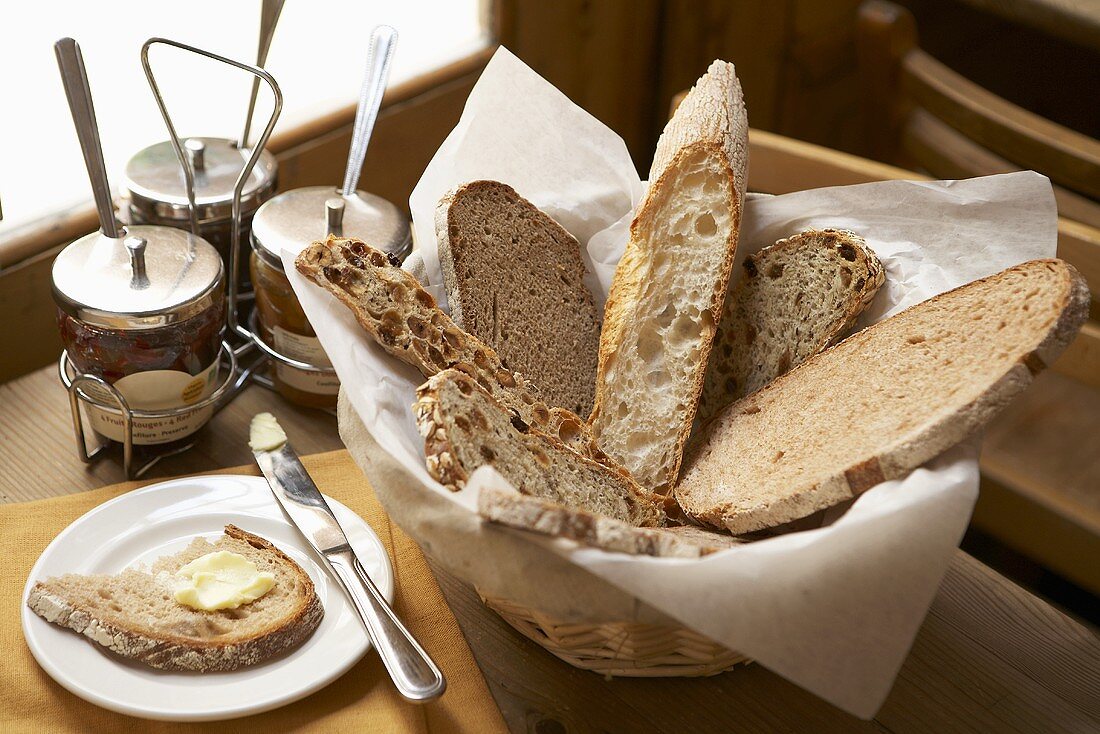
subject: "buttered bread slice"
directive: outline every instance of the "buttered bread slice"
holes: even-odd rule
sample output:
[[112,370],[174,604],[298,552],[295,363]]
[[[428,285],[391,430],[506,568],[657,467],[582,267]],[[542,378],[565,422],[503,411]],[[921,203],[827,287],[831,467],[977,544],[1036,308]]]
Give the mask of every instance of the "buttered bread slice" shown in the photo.
[[930,299],[859,332],[728,407],[693,439],[675,496],[683,510],[695,520],[740,534],[789,522],[851,498],[886,480],[899,478],[980,429],[1030,383],[1036,373],[1054,361],[1074,337],[1088,315],[1089,292],[1083,279],[1071,265],[1059,260],[1030,261]]
[[737,246],[746,181],[748,148],[746,111],[733,65],[716,60],[680,105],[659,140],[650,174],[650,186],[631,225],[629,242],[615,272],[605,309],[599,352],[595,407],[589,421],[600,449],[631,472],[640,485],[652,491],[668,493],[677,478],[683,447],[691,430]]
[[[47,621],[74,630],[114,653],[162,670],[206,672],[227,671],[252,665],[297,646],[313,633],[325,613],[310,578],[295,562],[268,541],[229,524],[214,542],[198,537],[182,552],[157,560],[150,571],[128,569],[117,575],[85,575],[69,574],[36,583],[27,597],[28,606]],[[187,564],[219,550],[238,554],[254,564],[260,573],[272,575],[274,583],[256,600],[216,611],[202,611],[175,600],[176,573]]]

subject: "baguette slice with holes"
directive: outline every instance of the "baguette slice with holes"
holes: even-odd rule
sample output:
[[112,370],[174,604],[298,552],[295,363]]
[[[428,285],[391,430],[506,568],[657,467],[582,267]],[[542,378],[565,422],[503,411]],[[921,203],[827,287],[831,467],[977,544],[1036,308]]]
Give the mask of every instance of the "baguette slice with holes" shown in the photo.
[[647,555],[665,557],[696,558],[738,545],[740,541],[732,536],[696,526],[682,526],[665,528],[637,527],[616,519],[496,487],[484,487],[478,498],[478,511],[483,518],[496,523],[549,536],[566,538],[592,547],[635,555]]
[[675,496],[684,511],[698,521],[740,534],[792,521],[855,496],[884,481],[899,478],[978,431],[1030,383],[1036,373],[1054,361],[1074,337],[1088,315],[1089,291],[1076,269],[1059,259],[1030,261],[930,299],[859,332],[728,407],[693,440]]
[[[27,606],[47,621],[73,630],[117,654],[163,670],[204,672],[227,671],[252,665],[297,646],[313,633],[325,613],[310,578],[294,561],[264,539],[229,524],[213,543],[197,537],[184,551],[156,560],[150,572],[130,568],[117,575],[68,575],[37,582],[28,595]],[[173,576],[182,566],[205,554],[223,550],[241,554],[276,578],[274,586],[256,601],[235,608],[210,612],[195,610],[173,600]]]
[[446,370],[434,376],[418,389],[418,401],[414,407],[418,428],[425,441],[426,465],[433,477],[453,490],[461,490],[475,470],[489,464],[521,493],[607,516],[634,526],[657,526],[664,523],[663,499],[642,490],[626,472],[586,458],[566,447],[561,441],[534,428],[495,400],[468,375],[456,370]]
[[601,320],[584,279],[586,270],[578,240],[505,183],[484,180],[467,183],[444,197],[437,208],[436,225],[441,267],[454,322],[495,349],[505,363],[536,383],[549,403],[587,416],[592,408]]
[[850,231],[828,229],[806,231],[780,241],[744,259],[741,279],[730,289],[711,354],[697,419],[700,425],[731,402],[753,392],[839,340],[871,302],[884,282],[884,267],[865,241]]
[[747,170],[747,119],[740,86],[732,64],[716,60],[679,106],[659,140],[650,176],[650,186],[631,226],[630,238],[615,274],[606,306],[600,344],[595,406],[589,421],[598,444],[612,459],[626,467],[644,488],[667,494],[676,479],[684,445],[693,424],[708,359],[737,246]]
[[575,451],[598,460],[607,460],[593,439],[584,421],[566,409],[548,406],[541,397],[539,389],[522,375],[507,368],[495,350],[473,335],[459,328],[437,305],[434,299],[413,276],[381,252],[358,240],[330,236],[327,241],[314,243],[300,253],[296,260],[296,268],[311,281],[327,290],[351,310],[362,327],[389,354],[417,369],[427,378],[445,369],[458,369],[476,380],[479,385],[509,409],[517,412],[524,421],[558,437]]

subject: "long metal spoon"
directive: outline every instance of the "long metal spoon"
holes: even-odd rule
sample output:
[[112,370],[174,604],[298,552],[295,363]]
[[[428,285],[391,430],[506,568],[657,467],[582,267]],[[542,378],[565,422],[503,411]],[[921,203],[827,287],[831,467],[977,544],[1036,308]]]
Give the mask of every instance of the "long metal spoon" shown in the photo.
[[375,124],[388,78],[390,65],[397,41],[397,31],[388,25],[379,25],[372,32],[365,75],[357,107],[347,165],[340,194],[346,197],[355,195],[370,138]]
[[[259,37],[256,66],[261,68],[265,66],[274,33],[284,4],[284,0],[264,0],[262,5]],[[255,77],[252,84],[251,93],[243,132],[237,145],[238,150],[247,147],[259,89],[261,81],[259,77]]]
[[112,200],[90,88],[79,45],[73,38],[63,38],[55,43],[55,51],[70,110],[81,146],[101,225],[101,233],[115,240],[121,237],[121,231],[115,218]]

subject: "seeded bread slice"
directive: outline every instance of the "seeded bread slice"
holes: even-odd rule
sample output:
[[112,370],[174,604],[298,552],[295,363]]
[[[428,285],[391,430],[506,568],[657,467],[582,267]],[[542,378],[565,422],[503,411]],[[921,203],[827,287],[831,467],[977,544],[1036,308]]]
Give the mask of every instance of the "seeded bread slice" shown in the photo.
[[776,243],[743,260],[744,277],[729,291],[712,350],[696,422],[700,425],[731,402],[753,392],[839,340],[871,302],[884,281],[884,267],[865,241],[850,231],[828,229],[806,231]]
[[467,183],[442,198],[436,211],[436,226],[442,272],[454,323],[495,349],[505,364],[536,382],[548,403],[587,416],[592,408],[601,320],[584,279],[586,270],[578,240],[506,184],[486,180]]
[[[310,578],[297,564],[268,541],[230,524],[214,543],[197,537],[184,551],[157,560],[150,571],[128,569],[117,575],[66,575],[35,583],[26,604],[47,621],[73,630],[117,654],[163,670],[207,672],[226,671],[252,665],[297,646],[313,633],[325,613]],[[239,607],[210,612],[196,610],[174,601],[173,576],[182,566],[203,555],[223,550],[241,554],[276,578],[274,586],[257,600]]]
[[1076,269],[1061,260],[1034,260],[940,295],[859,332],[727,408],[693,440],[675,496],[684,511],[698,521],[740,534],[795,520],[855,496],[884,481],[899,478],[979,430],[1065,349],[1087,317],[1090,291]]
[[635,526],[658,526],[664,523],[663,500],[642,490],[624,470],[617,470],[582,456],[569,449],[559,440],[529,425],[515,411],[510,411],[483,390],[470,376],[456,370],[445,370],[432,377],[418,389],[418,401],[414,407],[418,428],[425,441],[426,465],[433,477],[452,490],[461,490],[472,473],[481,466],[491,465],[520,492],[566,506],[595,512]]
[[478,513],[489,521],[554,537],[562,537],[593,547],[635,555],[647,555],[664,557],[697,558],[740,544],[733,536],[694,526],[667,528],[636,527],[622,521],[497,487],[485,487],[478,497]]
[[334,295],[352,311],[360,325],[391,355],[419,370],[424,377],[430,377],[442,370],[454,368],[464,372],[509,409],[517,411],[525,422],[557,436],[574,450],[596,459],[606,459],[592,438],[586,423],[568,410],[549,407],[542,399],[538,388],[523,376],[505,367],[497,352],[476,337],[460,329],[437,305],[433,297],[396,260],[358,240],[330,236],[327,241],[314,243],[300,253],[295,262],[296,268],[309,279]]
[[651,184],[631,226],[630,240],[616,270],[605,309],[600,345],[595,406],[589,421],[598,444],[613,459],[627,468],[644,488],[667,494],[675,481],[696,412],[717,321],[724,299],[737,245],[747,169],[747,119],[739,83],[732,64],[716,61],[682,102],[660,138],[650,176]]

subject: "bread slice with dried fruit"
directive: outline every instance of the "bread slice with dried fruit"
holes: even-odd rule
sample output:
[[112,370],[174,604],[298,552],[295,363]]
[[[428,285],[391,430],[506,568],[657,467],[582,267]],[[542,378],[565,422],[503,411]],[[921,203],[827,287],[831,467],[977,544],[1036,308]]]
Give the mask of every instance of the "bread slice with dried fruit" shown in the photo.
[[396,260],[358,240],[331,236],[324,242],[317,242],[304,249],[295,260],[296,269],[311,281],[327,290],[351,310],[359,323],[387,353],[419,370],[425,378],[447,369],[457,369],[467,374],[505,406],[515,411],[529,424],[557,436],[574,450],[597,459],[605,458],[594,442],[585,421],[566,409],[548,406],[541,396],[539,389],[522,375],[507,368],[494,349],[457,326],[413,276],[401,268]]
[[[263,538],[227,524],[223,535],[212,542],[200,537],[179,553],[158,559],[149,571],[129,569],[115,575],[66,575],[37,582],[28,594],[27,605],[37,614],[52,623],[72,629],[114,653],[162,670],[208,672],[227,671],[255,664],[297,646],[313,633],[325,613],[310,578],[292,559]],[[274,574],[274,586],[256,600],[233,609],[200,611],[177,602],[172,595],[174,573],[194,559],[218,551],[227,551],[244,556],[262,572]]]
[[1072,266],[1060,260],[1035,260],[936,296],[859,332],[785,374],[761,390],[728,406],[693,440],[675,496],[684,511],[698,521],[740,534],[795,520],[855,496],[884,481],[899,478],[976,432],[1031,383],[1033,376],[1063,352],[1087,317],[1090,297],[1085,281]]
[[470,376],[456,370],[445,370],[432,377],[417,390],[418,400],[414,407],[418,428],[424,438],[427,467],[433,477],[452,490],[462,489],[473,472],[482,466],[490,465],[521,493],[607,516],[635,526],[658,526],[664,523],[663,499],[644,491],[626,473],[582,456],[568,448],[559,440],[526,423],[517,412],[509,410],[486,392]]
[[586,269],[578,240],[504,182],[483,180],[468,183],[447,194],[439,203],[435,216],[440,261],[452,318],[458,326],[494,348],[509,368],[520,372],[537,384],[548,403],[587,416],[592,409],[601,321],[591,293],[584,282]]
[[634,526],[620,520],[497,487],[483,487],[478,498],[478,512],[485,520],[554,537],[561,537],[606,550],[636,555],[685,558],[697,558],[738,545],[740,541],[730,535],[695,526],[684,526],[663,528]]
[[595,405],[589,421],[599,446],[615,461],[626,467],[644,488],[667,493],[677,478],[684,444],[692,428],[708,359],[737,246],[747,171],[747,120],[741,89],[732,64],[716,60],[679,106],[660,138],[650,176],[650,186],[631,226],[630,238],[613,280],[605,310],[600,346]]
[[729,290],[711,353],[696,423],[701,424],[730,403],[753,392],[839,340],[871,302],[884,282],[884,267],[862,238],[849,231],[832,229],[808,230],[780,241],[744,259],[740,280]]

